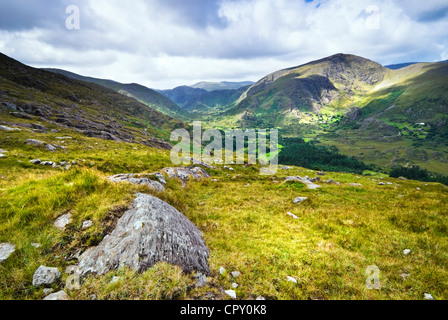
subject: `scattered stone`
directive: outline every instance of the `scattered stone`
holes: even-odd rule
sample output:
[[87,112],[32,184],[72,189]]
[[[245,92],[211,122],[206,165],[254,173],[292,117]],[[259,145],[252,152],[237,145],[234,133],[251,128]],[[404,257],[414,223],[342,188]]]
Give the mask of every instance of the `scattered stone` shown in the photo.
[[232,288],[236,289],[237,287],[238,289],[238,284],[236,283],[232,283]]
[[266,299],[264,297],[260,295],[260,296],[257,297],[256,300],[262,301]]
[[130,268],[139,272],[144,272],[158,262],[163,261],[180,266],[184,272],[198,271],[204,274],[210,274],[208,263],[209,251],[202,237],[202,232],[181,213],[165,202],[153,196],[139,193],[129,209],[118,221],[115,230],[104,238],[98,246],[90,248],[79,257],[79,269],[82,277],[90,273],[101,275],[125,265]]
[[402,176],[401,176],[397,179],[406,180],[408,179]]
[[219,272],[222,276],[223,275],[226,273],[226,269],[224,267],[220,267]]
[[232,277],[237,278],[242,274],[238,271],[234,271],[231,273]]
[[410,249],[406,249],[403,251],[404,255],[408,255],[411,251]]
[[201,273],[196,273],[194,277],[196,278],[196,287],[203,287],[207,284],[208,280],[207,281],[207,276]]
[[6,260],[14,251],[15,253],[15,246],[14,244],[6,243],[1,243],[0,246],[0,262],[2,262]]
[[287,176],[284,182],[284,183],[292,181],[295,182],[295,181],[303,183],[307,186],[308,189],[315,189],[320,188],[320,186],[310,181],[308,177],[302,178],[304,177],[296,176],[289,176],[288,178]]
[[320,181],[320,177],[316,177],[308,180],[314,183],[315,182],[319,182]]
[[297,280],[295,278],[288,276],[287,275],[287,280],[294,283],[297,283]]
[[27,139],[26,142],[26,144],[34,146],[40,146],[44,144],[45,143],[39,140],[33,139]]
[[57,268],[46,267],[41,265],[34,273],[32,282],[33,286],[47,285],[51,286],[53,284],[60,278],[61,274]]
[[67,171],[71,169],[71,165],[66,165],[64,169]]
[[38,243],[31,243],[31,247],[32,246],[35,248],[39,248],[42,246]]
[[289,212],[287,212],[287,216],[288,215],[295,219],[297,219],[299,218],[295,215]]
[[119,281],[120,279],[120,277],[118,277],[114,276],[110,282],[110,284],[113,284]]
[[296,204],[300,203],[308,199],[307,197],[298,197],[294,199],[293,203]]
[[33,164],[37,164],[35,165],[41,164],[41,160],[39,159],[33,159],[35,160],[31,160],[30,163]]
[[244,186],[246,188],[250,186],[250,183],[249,183]]
[[203,168],[199,167],[176,167],[174,168],[165,168],[161,170],[161,172],[167,174],[169,178],[174,178],[179,179],[182,183],[185,186],[186,182],[192,179],[195,180],[201,180],[204,178],[208,178],[212,176],[206,172]]
[[379,182],[378,185],[385,185],[387,184],[383,182]]
[[9,127],[8,126],[0,125],[0,130],[7,131],[21,131],[21,129]]
[[225,293],[232,298],[234,299],[238,298],[236,296],[236,292],[233,290],[226,290]]
[[431,294],[425,293],[424,294],[424,299],[427,300],[434,300],[433,296]]
[[84,221],[82,225],[82,229],[86,229],[91,227],[93,224],[94,223],[90,220],[86,220],[88,221]]
[[69,136],[65,136],[63,137],[55,137],[55,139],[64,140],[72,139],[73,138]]
[[119,182],[128,182],[132,184],[141,185],[146,185],[155,190],[159,192],[161,192],[165,190],[165,188],[160,182],[147,178],[151,175],[147,175],[147,177],[135,177],[138,175],[134,174],[118,174],[120,175],[116,175],[108,177],[110,181],[118,183]]
[[0,158],[4,158],[7,156],[5,154],[1,153],[0,154]]
[[392,185],[394,183],[389,182],[385,183],[388,185]]
[[60,291],[56,293],[54,293],[49,295],[45,298],[42,300],[70,300],[70,298],[64,291]]
[[54,145],[48,144],[44,147],[48,150],[51,151],[52,151],[52,152],[57,150],[57,149]]
[[202,161],[198,160],[194,158],[190,158],[190,161],[195,165],[199,165],[209,169],[215,169],[217,168],[213,166]]
[[317,172],[317,175],[324,176],[325,176],[325,172]]
[[72,222],[72,217],[70,213],[64,215],[59,217],[54,223],[54,226],[62,230],[65,230],[65,228],[68,224]]
[[415,189],[418,191],[422,190],[418,187]]
[[347,185],[354,187],[363,187],[363,185],[358,183],[350,183]]

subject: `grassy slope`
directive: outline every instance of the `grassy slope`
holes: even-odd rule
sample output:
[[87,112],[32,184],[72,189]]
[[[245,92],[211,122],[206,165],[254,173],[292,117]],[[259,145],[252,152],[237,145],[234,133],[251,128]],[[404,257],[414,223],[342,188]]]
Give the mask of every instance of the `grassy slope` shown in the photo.
[[[110,223],[110,216],[129,205],[137,191],[155,194],[178,209],[203,231],[205,240],[210,249],[210,264],[213,274],[206,288],[191,289],[192,277],[181,273],[178,267],[160,264],[140,275],[128,270],[118,270],[101,277],[88,278],[78,290],[67,291],[73,299],[89,299],[93,293],[100,299],[181,299],[214,297],[220,299],[228,298],[224,293],[234,281],[240,285],[236,291],[239,298],[251,299],[261,295],[269,299],[423,299],[423,293],[430,293],[437,299],[448,299],[448,242],[446,236],[448,229],[448,189],[441,185],[391,179],[392,185],[381,186],[372,178],[347,174],[327,173],[326,177],[341,182],[340,186],[323,184],[320,190],[307,190],[301,183],[281,184],[286,175],[316,176],[313,171],[297,168],[279,171],[276,177],[260,176],[256,167],[235,166],[235,172],[219,169],[209,171],[217,181],[190,182],[184,189],[176,181],[169,181],[167,191],[157,194],[147,188],[125,184],[114,184],[104,179],[107,175],[125,172],[153,172],[170,165],[169,152],[131,144],[87,138],[67,129],[57,133],[42,134],[27,132],[0,132],[0,148],[8,151],[6,158],[0,159],[0,242],[13,242],[18,249],[0,266],[0,299],[42,299],[42,288],[34,288],[31,283],[34,271],[42,264],[57,267],[62,271],[74,261],[67,258],[79,249],[98,243]],[[67,171],[28,164],[34,158],[57,161],[77,160],[78,164]],[[30,136],[48,142],[57,141],[67,147],[65,151],[49,152],[23,143]],[[367,290],[365,270],[368,265],[377,265],[380,269],[381,290]],[[51,225],[57,217],[69,211],[75,220],[64,233]],[[230,272],[236,270],[243,274],[235,280],[230,275],[220,276],[218,269],[223,266]],[[80,224],[89,218],[95,223],[91,229],[83,231]],[[291,201],[298,196],[308,196],[307,202],[295,205]],[[63,274],[62,281],[54,286],[54,290],[63,289],[68,275]],[[121,280],[114,284],[108,284],[113,276],[120,276]],[[287,282],[286,275],[298,279],[298,284]],[[73,137],[62,142],[54,138],[67,135]],[[362,188],[349,187],[350,182],[362,183]],[[295,220],[286,215],[289,210],[300,218]],[[411,274],[405,281],[400,276],[401,272]],[[403,249],[412,249],[410,256],[403,255]],[[34,248],[31,243],[41,243],[41,248]]]

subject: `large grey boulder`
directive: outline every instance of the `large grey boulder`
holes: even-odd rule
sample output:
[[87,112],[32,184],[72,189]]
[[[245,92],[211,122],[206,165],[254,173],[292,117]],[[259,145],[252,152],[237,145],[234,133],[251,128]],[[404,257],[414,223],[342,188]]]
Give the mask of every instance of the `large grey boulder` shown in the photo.
[[61,275],[60,271],[56,268],[46,267],[41,265],[34,273],[32,282],[33,286],[50,285],[54,284],[60,277]]
[[14,251],[15,253],[15,245],[8,243],[1,243],[0,246],[0,262],[2,262],[6,260]]
[[144,194],[138,194],[131,206],[118,221],[115,230],[104,238],[98,246],[89,249],[80,256],[79,260],[78,271],[82,277],[90,273],[100,275],[112,270],[126,266],[138,271],[143,272],[158,262],[163,261],[179,266],[187,273],[197,271],[206,274],[210,274],[208,262],[209,251],[205,244],[200,230],[176,209],[156,197]]

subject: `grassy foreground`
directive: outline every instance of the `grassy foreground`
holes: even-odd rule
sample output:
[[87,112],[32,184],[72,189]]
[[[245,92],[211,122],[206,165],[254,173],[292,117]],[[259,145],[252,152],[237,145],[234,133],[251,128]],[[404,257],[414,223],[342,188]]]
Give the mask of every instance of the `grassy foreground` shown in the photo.
[[[235,171],[221,169],[207,170],[214,178],[189,183],[184,189],[177,181],[169,181],[166,192],[156,193],[145,187],[110,183],[106,178],[110,174],[133,172],[153,172],[171,165],[168,152],[138,145],[87,138],[71,131],[45,134],[33,133],[32,138],[67,147],[54,152],[24,144],[31,134],[23,130],[15,132],[0,132],[0,148],[8,151],[5,158],[0,158],[0,243],[7,242],[16,244],[16,251],[0,265],[0,299],[43,299],[43,288],[32,287],[32,274],[41,264],[59,269],[63,275],[60,282],[54,285],[55,291],[64,289],[68,275],[64,273],[66,267],[77,262],[71,257],[80,249],[98,244],[111,228],[113,218],[131,203],[136,192],[151,193],[170,203],[194,223],[202,231],[210,253],[209,263],[213,273],[205,287],[195,288],[193,275],[184,275],[178,267],[160,263],[142,274],[124,269],[114,271],[102,277],[88,277],[79,288],[65,291],[74,299],[132,299],[230,299],[225,293],[235,281],[239,286],[235,290],[239,299],[254,299],[260,295],[268,299],[422,299],[425,293],[429,293],[436,299],[448,299],[448,188],[440,184],[386,178],[381,181],[393,184],[377,185],[381,180],[366,176],[338,173],[327,173],[323,180],[333,179],[341,185],[321,183],[322,189],[308,190],[302,183],[283,183],[285,176],[296,175],[315,177],[315,171],[294,167],[287,170],[279,170],[276,176],[260,176],[256,167],[234,166]],[[380,290],[366,289],[366,267],[376,265],[380,270]],[[36,159],[56,161],[77,161],[68,170],[30,164],[29,160]],[[52,227],[56,217],[70,212],[74,220],[64,232]],[[81,227],[84,220],[93,220],[93,227],[84,231]],[[294,198],[303,196],[309,199],[293,205]],[[242,275],[235,280],[231,275],[231,271],[239,271]],[[223,276],[218,272],[222,266],[228,271]],[[114,276],[120,277],[119,282],[109,283]],[[294,213],[299,219],[293,219],[286,212]],[[295,278],[297,283],[288,281],[287,276]],[[411,253],[404,256],[404,249],[410,249]],[[67,135],[72,139],[56,139]],[[349,186],[356,182],[363,187]]]

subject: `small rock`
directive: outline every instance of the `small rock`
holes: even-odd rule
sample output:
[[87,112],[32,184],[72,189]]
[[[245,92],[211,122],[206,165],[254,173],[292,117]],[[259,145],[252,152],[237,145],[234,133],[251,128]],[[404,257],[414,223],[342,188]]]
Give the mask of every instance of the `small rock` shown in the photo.
[[31,243],[31,247],[32,246],[35,248],[39,248],[42,246],[38,243]]
[[15,253],[15,246],[14,244],[6,243],[1,243],[0,246],[0,262],[2,262],[6,260],[14,251]]
[[242,274],[238,271],[234,271],[231,273],[232,277],[237,278]]
[[300,203],[308,199],[307,197],[298,197],[294,199],[293,203],[296,204]]
[[119,281],[120,279],[120,277],[118,277],[114,276],[110,282],[110,284],[113,284]]
[[257,297],[256,300],[262,301],[266,299],[264,297],[260,295],[260,296]]
[[60,292],[54,293],[49,295],[45,298],[42,300],[70,300],[69,296],[63,291],[58,291]]
[[62,230],[65,230],[66,225],[67,225],[72,222],[72,219],[71,214],[66,214],[62,216],[61,216],[54,222],[54,226]]
[[297,280],[295,278],[288,276],[287,275],[287,280],[294,283],[297,283]]
[[238,289],[238,284],[236,283],[232,283],[232,288],[236,289],[237,287]]
[[39,159],[33,159],[35,160],[31,160],[30,163],[38,165],[39,164],[41,164],[41,160]]
[[416,190],[418,191],[422,190],[421,189],[417,187]]
[[347,185],[354,187],[363,187],[363,185],[358,183],[350,183]]
[[86,220],[88,221],[84,221],[82,225],[82,229],[86,229],[91,227],[93,224],[94,223],[90,220]]
[[404,255],[408,255],[411,251],[412,250],[406,249],[403,251]]
[[61,274],[57,268],[53,268],[47,267],[41,265],[34,273],[32,282],[33,286],[47,285],[51,285],[57,281],[60,278]]
[[206,275],[205,275],[201,273],[197,273],[194,277],[196,278],[196,287],[204,287],[207,283],[208,281]]
[[7,126],[0,125],[0,130],[7,131],[21,131],[21,129],[9,127]]
[[233,290],[226,290],[225,293],[231,297],[231,298],[236,299],[236,292]]
[[325,176],[325,172],[317,172],[317,175],[324,176]]
[[299,218],[295,215],[289,212],[287,212],[287,216],[288,215],[295,219],[297,219]]
[[223,267],[220,267],[219,271],[221,275],[224,275],[226,271],[227,270]]
[[433,296],[431,294],[425,293],[424,294],[424,299],[427,300],[434,300]]
[[387,184],[383,182],[379,182],[378,185],[385,185]]
[[27,139],[26,142],[26,144],[34,146],[39,146],[44,144],[45,143],[39,140],[33,139]]
[[45,146],[47,150],[52,151],[52,152],[57,150],[58,149],[54,146],[50,144],[48,144]]
[[401,273],[400,276],[405,280],[407,280],[405,279],[411,275],[407,273]]

